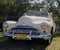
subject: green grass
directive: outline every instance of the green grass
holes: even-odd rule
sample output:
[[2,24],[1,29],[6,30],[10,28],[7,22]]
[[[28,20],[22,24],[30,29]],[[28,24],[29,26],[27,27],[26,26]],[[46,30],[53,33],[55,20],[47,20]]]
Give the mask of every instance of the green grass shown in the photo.
[[0,42],[2,42],[8,40],[8,38],[7,37],[3,37],[3,35],[1,31],[0,34]]
[[3,36],[1,31],[0,34],[0,38],[4,37]]

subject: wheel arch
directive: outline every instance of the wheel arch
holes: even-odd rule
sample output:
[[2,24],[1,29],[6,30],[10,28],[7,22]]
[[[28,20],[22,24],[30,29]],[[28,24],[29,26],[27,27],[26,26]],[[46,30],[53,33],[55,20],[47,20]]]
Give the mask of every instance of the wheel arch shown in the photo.
[[52,25],[51,31],[51,35],[53,35],[53,27]]

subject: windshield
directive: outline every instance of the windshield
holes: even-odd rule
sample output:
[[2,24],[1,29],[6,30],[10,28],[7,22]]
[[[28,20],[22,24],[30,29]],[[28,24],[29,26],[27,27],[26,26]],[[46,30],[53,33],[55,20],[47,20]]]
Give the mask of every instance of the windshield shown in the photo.
[[35,11],[37,12],[33,11],[30,11],[26,13],[26,15],[33,16],[45,17],[48,17],[48,13],[44,12],[39,12]]

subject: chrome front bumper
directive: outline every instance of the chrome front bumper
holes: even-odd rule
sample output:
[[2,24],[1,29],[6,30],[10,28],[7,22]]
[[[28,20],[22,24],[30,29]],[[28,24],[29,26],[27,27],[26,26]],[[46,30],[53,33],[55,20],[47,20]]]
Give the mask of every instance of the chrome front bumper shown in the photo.
[[[43,33],[45,34],[41,33],[40,35],[26,35],[26,39],[24,39],[27,40],[27,39],[30,40],[33,38],[37,39],[38,38],[48,39],[52,36],[48,34]],[[8,33],[3,33],[3,36],[8,37],[12,37],[13,39],[17,39],[17,34],[13,34],[15,35]],[[21,40],[23,40],[22,38]]]

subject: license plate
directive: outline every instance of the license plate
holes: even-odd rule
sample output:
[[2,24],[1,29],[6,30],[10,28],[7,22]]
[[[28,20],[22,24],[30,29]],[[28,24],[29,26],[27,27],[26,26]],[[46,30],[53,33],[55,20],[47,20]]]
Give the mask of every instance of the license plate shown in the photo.
[[24,34],[18,34],[17,37],[19,39],[26,39],[26,35]]

